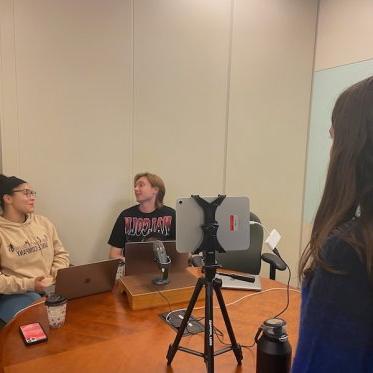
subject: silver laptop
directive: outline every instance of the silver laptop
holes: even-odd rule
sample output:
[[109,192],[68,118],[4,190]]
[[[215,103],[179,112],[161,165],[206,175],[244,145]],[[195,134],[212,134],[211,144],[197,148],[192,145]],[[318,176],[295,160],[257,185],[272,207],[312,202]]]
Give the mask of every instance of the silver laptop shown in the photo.
[[255,277],[255,281],[253,282],[249,282],[236,279],[228,276],[224,276],[217,274],[216,273],[216,278],[218,278],[222,280],[222,288],[231,289],[243,290],[260,291],[262,290],[260,276],[258,275],[249,275]]
[[[215,217],[219,225],[217,232],[217,237],[220,244],[226,251],[239,250],[246,250],[250,245],[250,230],[249,223],[250,219],[249,200],[247,197],[226,197],[222,202],[220,206],[217,207]],[[204,222],[203,210],[194,199],[192,197],[176,199],[176,246],[178,252],[194,252],[198,248],[202,241],[203,237],[201,226]],[[201,197],[210,203],[217,197]]]
[[55,289],[54,290],[56,294],[62,295],[69,299],[77,298],[107,291],[111,291],[115,283],[116,275],[119,263],[121,262],[121,259],[112,259],[83,265],[79,265],[61,269],[57,273]]

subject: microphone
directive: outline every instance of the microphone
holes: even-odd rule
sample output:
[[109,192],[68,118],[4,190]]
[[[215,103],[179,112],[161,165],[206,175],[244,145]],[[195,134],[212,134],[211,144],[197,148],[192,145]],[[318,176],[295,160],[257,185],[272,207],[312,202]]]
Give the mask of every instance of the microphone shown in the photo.
[[162,267],[163,266],[169,264],[171,261],[162,242],[157,240],[153,242],[153,249],[154,261],[157,262],[158,265],[161,269]]
[[171,262],[170,258],[167,254],[166,250],[162,242],[158,240],[157,241],[153,241],[153,256],[154,260],[158,265],[158,266],[162,273],[162,277],[153,279],[153,283],[157,285],[164,285],[169,283],[168,274],[168,269]]

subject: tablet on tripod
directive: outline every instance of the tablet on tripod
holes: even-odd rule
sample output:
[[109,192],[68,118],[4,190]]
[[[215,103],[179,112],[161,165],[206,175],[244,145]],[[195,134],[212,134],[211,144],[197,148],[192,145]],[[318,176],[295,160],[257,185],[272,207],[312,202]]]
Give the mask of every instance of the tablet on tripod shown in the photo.
[[[219,226],[217,233],[217,238],[224,251],[243,250],[247,250],[250,244],[250,228],[249,224],[250,218],[250,206],[248,197],[225,197],[222,202],[216,210],[215,218]],[[204,212],[193,197],[188,198],[179,198],[176,202],[176,250],[181,253],[189,252],[194,253],[202,242],[203,234],[201,227],[204,223]],[[217,197],[202,197],[205,201],[212,202]]]
[[[176,243],[178,252],[202,253],[204,261],[203,274],[198,280],[174,341],[169,347],[167,354],[167,365],[171,364],[177,351],[179,350],[204,358],[208,373],[214,373],[214,357],[232,350],[239,366],[243,358],[241,346],[237,343],[221,290],[222,280],[215,278],[217,266],[216,261],[216,252],[223,252],[233,250],[243,250],[249,247],[249,201],[247,197],[227,197],[221,194],[215,198],[203,198],[198,195],[192,195],[191,198],[177,200],[176,213]],[[188,322],[199,295],[204,287],[205,293],[205,310],[204,351],[202,352],[178,345],[187,327]],[[214,291],[218,302],[231,343],[225,344],[225,347],[217,351],[214,350],[213,295]]]

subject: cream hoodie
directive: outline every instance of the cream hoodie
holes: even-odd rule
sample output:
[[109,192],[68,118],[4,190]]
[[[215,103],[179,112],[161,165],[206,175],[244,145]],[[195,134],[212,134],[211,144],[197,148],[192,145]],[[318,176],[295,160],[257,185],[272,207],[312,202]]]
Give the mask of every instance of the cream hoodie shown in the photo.
[[0,216],[0,294],[22,293],[34,290],[35,277],[44,276],[54,282],[58,269],[68,267],[69,265],[69,255],[63,247],[61,242],[58,237],[55,227],[47,218],[39,215],[30,214],[24,223],[14,223]]

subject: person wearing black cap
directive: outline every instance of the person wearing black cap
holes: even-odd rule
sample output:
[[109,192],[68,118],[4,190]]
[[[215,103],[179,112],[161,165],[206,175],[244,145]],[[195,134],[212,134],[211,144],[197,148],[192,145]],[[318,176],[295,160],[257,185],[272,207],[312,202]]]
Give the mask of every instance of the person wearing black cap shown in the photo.
[[34,214],[35,198],[36,194],[27,182],[14,176],[8,177],[0,174],[0,204],[1,208],[0,225],[0,319],[6,323],[13,317],[15,313],[27,306],[41,296],[38,294],[54,282],[58,269],[69,267],[69,256],[58,237],[55,227],[47,218]]

